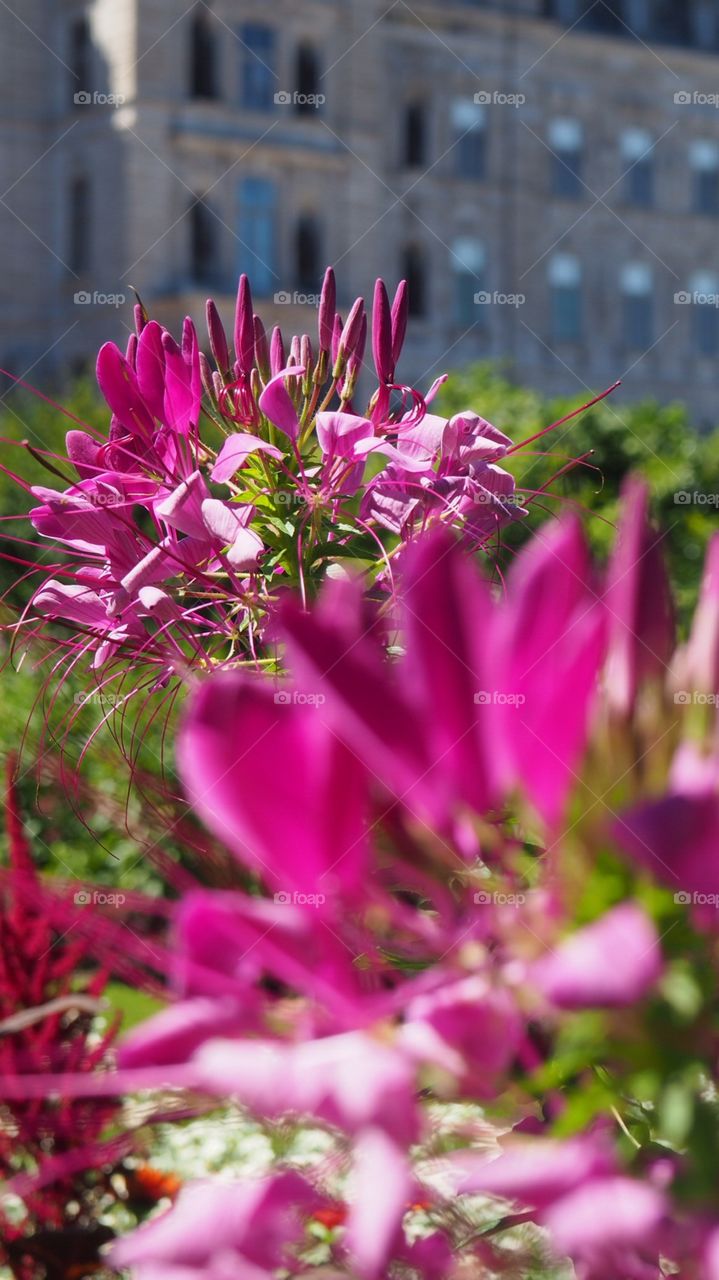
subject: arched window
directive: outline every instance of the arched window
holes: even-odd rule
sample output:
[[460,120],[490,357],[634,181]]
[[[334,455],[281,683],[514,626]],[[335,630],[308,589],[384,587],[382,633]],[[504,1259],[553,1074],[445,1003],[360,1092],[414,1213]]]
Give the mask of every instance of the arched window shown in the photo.
[[91,216],[91,192],[89,180],[84,176],[75,176],[70,183],[68,198],[68,265],[73,272],[78,273],[88,270],[92,261],[91,240],[92,233]]
[[206,12],[199,11],[193,16],[191,28],[190,65],[190,90],[192,98],[209,99],[217,98],[217,76],[215,34],[212,28],[211,21]]
[[92,88],[92,76],[91,53],[92,49],[90,27],[87,17],[83,16],[72,21],[69,31],[69,62],[74,84],[75,92],[87,91]]
[[427,289],[425,256],[423,251],[419,246],[409,245],[403,250],[401,277],[407,280],[408,290],[409,316],[419,318],[425,316],[427,305]]
[[298,48],[296,60],[296,88],[295,107],[298,114],[308,114],[317,109],[320,90],[320,78],[319,63],[316,51],[311,45],[303,44]]
[[650,267],[642,263],[633,263],[625,266],[622,270],[620,278],[621,291],[623,300],[623,331],[624,343],[629,350],[647,352],[654,340],[654,328],[653,275]]
[[190,211],[190,269],[193,283],[200,285],[214,285],[217,276],[216,249],[216,221],[207,206],[199,198]]
[[426,163],[427,144],[426,133],[426,116],[423,104],[419,103],[412,103],[405,108],[404,125],[403,157],[406,167],[420,167]]
[[486,305],[489,298],[485,288],[486,253],[483,243],[470,237],[463,237],[454,242],[451,253],[451,264],[454,275],[454,312],[457,325],[463,329],[467,329],[479,324],[483,326],[487,324],[488,311]]
[[295,276],[298,289],[308,293],[317,287],[321,274],[320,231],[314,215],[303,215],[297,223],[295,235]]
[[552,340],[556,343],[576,342],[580,340],[582,327],[582,298],[581,294],[582,278],[581,266],[577,258],[568,254],[556,254],[549,263],[549,270],[551,333]]

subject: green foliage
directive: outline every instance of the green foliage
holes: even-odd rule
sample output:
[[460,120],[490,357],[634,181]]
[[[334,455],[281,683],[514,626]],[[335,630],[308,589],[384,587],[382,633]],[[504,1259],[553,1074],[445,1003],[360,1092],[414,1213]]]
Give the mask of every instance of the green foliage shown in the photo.
[[[680,612],[685,617],[695,599],[706,543],[719,524],[719,430],[703,435],[693,429],[682,405],[660,406],[651,402],[627,404],[621,386],[609,398],[511,457],[508,462],[523,493],[541,489],[566,462],[592,451],[585,464],[554,482],[538,516],[561,511],[572,500],[588,510],[588,529],[596,549],[605,554],[613,541],[621,482],[629,471],[640,470],[651,484],[657,521],[665,533],[666,552]],[[575,398],[546,400],[536,392],[512,385],[491,366],[482,363],[451,377],[440,395],[439,410],[447,415],[471,407],[519,443],[576,409],[591,396],[580,393]],[[537,517],[512,529],[502,540],[513,547],[524,541],[537,522]]]

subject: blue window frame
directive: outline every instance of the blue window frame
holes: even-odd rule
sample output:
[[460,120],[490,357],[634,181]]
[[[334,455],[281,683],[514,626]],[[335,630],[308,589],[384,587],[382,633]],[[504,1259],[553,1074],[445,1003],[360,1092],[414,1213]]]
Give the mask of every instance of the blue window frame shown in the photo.
[[272,180],[261,177],[246,177],[241,180],[239,186],[239,229],[240,251],[239,271],[247,274],[252,283],[253,291],[259,296],[267,296],[273,293],[278,279],[277,266],[277,188]]
[[242,60],[241,73],[241,103],[246,109],[256,111],[268,111],[273,108],[277,82],[275,70],[276,46],[276,34],[273,28],[264,24],[254,23],[244,23],[240,30]]

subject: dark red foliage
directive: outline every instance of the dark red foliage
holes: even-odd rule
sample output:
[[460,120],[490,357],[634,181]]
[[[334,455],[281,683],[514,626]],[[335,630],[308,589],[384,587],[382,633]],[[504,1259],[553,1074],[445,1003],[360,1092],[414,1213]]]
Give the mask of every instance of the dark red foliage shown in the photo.
[[22,1101],[2,1100],[2,1078],[35,1073],[93,1072],[105,1065],[118,1028],[115,1022],[99,1036],[93,1029],[95,1010],[107,982],[107,974],[91,966],[87,940],[68,929],[64,933],[52,924],[44,907],[46,892],[39,883],[18,805],[9,763],[6,792],[6,826],[10,861],[0,880],[0,1180],[19,1188],[29,1217],[20,1230],[0,1217],[0,1257],[21,1280],[50,1273],[31,1242],[49,1238],[59,1254],[68,1238],[91,1228],[92,1205],[106,1179],[101,1170],[104,1165],[102,1140],[118,1110],[117,1099],[52,1096]]

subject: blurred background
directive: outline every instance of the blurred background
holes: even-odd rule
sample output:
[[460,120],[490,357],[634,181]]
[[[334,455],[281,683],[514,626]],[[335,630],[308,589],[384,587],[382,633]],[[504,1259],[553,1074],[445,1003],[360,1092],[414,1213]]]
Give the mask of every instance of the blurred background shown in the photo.
[[714,424],[719,325],[719,3],[706,0],[276,0],[9,0],[0,7],[2,153],[0,157],[0,364],[18,374],[53,375],[85,367],[103,338],[122,338],[130,323],[133,285],[156,317],[173,325],[187,312],[198,315],[209,290],[230,314],[239,271],[248,271],[263,318],[308,330],[324,265],[334,263],[345,307],[378,275],[410,280],[413,318],[404,374],[425,383],[442,370],[481,360],[497,360],[511,379],[551,395],[581,396],[623,378],[622,400],[682,401],[699,427]]

